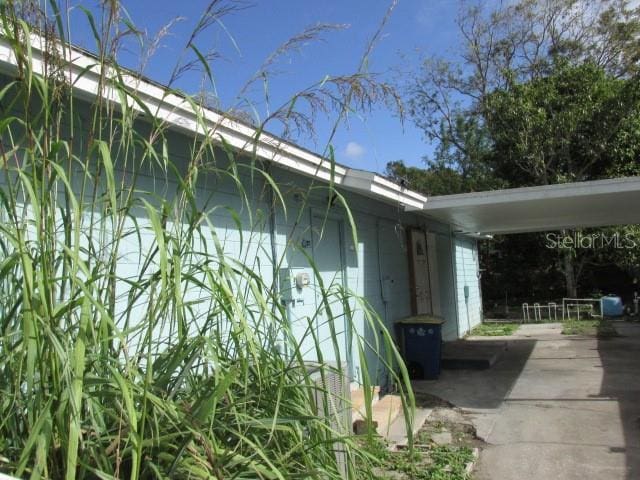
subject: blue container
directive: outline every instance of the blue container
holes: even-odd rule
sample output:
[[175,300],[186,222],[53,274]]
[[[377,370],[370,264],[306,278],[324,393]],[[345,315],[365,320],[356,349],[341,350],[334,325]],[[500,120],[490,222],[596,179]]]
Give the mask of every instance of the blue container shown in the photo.
[[609,317],[615,317],[622,316],[624,312],[624,308],[622,300],[619,296],[613,295],[609,295],[602,297],[602,305],[603,315]]
[[431,316],[421,315],[407,318],[396,323],[399,335],[401,348],[411,379],[436,379],[440,376],[441,366],[442,336],[441,332],[442,320]]

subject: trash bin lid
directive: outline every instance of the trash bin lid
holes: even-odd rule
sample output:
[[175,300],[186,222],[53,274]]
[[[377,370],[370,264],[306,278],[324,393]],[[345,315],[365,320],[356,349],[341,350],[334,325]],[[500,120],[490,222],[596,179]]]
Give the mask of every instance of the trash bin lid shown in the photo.
[[422,314],[424,315],[419,315],[408,317],[402,319],[397,321],[396,324],[425,324],[440,325],[444,323],[444,319],[436,316]]

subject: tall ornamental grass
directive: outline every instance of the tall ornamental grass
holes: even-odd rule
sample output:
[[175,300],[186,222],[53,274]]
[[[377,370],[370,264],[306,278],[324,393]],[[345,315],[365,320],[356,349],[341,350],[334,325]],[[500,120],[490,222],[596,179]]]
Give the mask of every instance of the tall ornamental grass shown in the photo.
[[[346,202],[332,184],[311,183],[297,211],[292,211],[268,164],[253,154],[262,126],[240,156],[203,117],[202,95],[184,97],[196,114],[200,135],[179,138],[128,82],[135,75],[114,63],[119,42],[127,35],[138,35],[116,2],[103,2],[100,16],[86,11],[86,28],[95,34],[97,56],[91,69],[100,71],[100,92],[94,99],[77,99],[68,78],[70,18],[55,0],[43,4],[6,1],[0,7],[2,38],[11,47],[19,66],[0,84],[0,471],[21,478],[215,478],[219,479],[372,478],[369,458],[360,449],[362,441],[340,426],[322,388],[310,376],[308,359],[313,357],[327,374],[332,367],[323,364],[324,341],[337,345],[338,331],[331,313],[337,306],[353,340],[353,355],[362,359],[366,392],[370,391],[366,365],[367,349],[387,352],[378,360],[396,372],[397,354],[380,318],[366,303],[339,284],[325,285],[314,268],[332,339],[318,339],[310,327],[303,338],[294,338],[277,286],[278,270],[296,243],[274,250],[269,235],[276,214],[287,216],[293,225],[300,223],[309,197],[331,198],[351,219]],[[383,98],[390,93],[361,72],[351,77],[329,78],[305,91],[269,118],[302,126],[310,111],[331,104],[342,116],[350,107]],[[199,33],[217,23],[229,7],[213,1],[203,13],[171,82],[197,63],[211,81],[210,57],[195,45]],[[373,332],[383,331],[382,345],[361,338],[352,321],[361,314]],[[412,402],[404,367],[394,374],[408,413]],[[34,62],[35,38],[44,41],[46,55],[43,67]],[[318,33],[307,32],[291,42],[291,46]],[[241,246],[230,254],[228,236]],[[346,458],[346,475],[336,458]],[[310,337],[313,352],[302,351]],[[306,114],[293,107],[306,102]],[[269,257],[267,266],[256,260]],[[117,98],[119,105],[104,98]]]

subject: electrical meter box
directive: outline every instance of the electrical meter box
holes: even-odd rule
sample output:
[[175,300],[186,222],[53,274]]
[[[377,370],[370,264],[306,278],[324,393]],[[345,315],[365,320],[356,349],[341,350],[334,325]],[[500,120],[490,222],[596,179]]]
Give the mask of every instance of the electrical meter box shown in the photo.
[[298,304],[304,304],[304,290],[310,287],[310,276],[306,268],[282,268],[279,273],[279,283],[281,299],[284,304],[292,303],[293,305]]

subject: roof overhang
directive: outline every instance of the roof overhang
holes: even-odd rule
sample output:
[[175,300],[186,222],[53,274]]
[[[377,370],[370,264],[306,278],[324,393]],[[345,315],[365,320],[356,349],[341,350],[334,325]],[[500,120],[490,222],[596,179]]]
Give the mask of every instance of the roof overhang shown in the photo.
[[628,177],[604,180],[545,186],[498,190],[465,194],[429,197],[423,210],[424,214],[443,222],[452,224],[453,228],[459,232],[472,235],[518,233],[559,230],[565,228],[581,228],[636,224],[640,224],[640,177]]
[[[79,48],[58,43],[59,55],[65,59],[64,74],[72,88],[75,96],[88,100],[101,97],[121,108],[126,107],[144,116],[147,112],[174,129],[187,134],[207,136],[225,143],[237,149],[274,163],[280,167],[314,179],[349,189],[386,203],[400,206],[407,210],[421,210],[427,198],[371,172],[363,172],[345,167],[290,142],[250,125],[228,117],[222,112],[198,106],[177,91],[164,87],[125,70],[117,75],[113,68],[102,65],[95,56]],[[33,73],[45,74],[46,41],[38,34],[30,34]],[[11,74],[17,70],[17,60],[10,42],[0,35],[0,71]],[[122,94],[104,82],[103,73],[106,79],[119,79],[131,94],[123,98]]]
[[[640,223],[640,178],[628,178],[433,197],[428,198],[393,182],[375,173],[345,167],[287,141],[211,109],[197,107],[183,95],[130,72],[120,72],[117,78],[123,82],[132,95],[124,97],[102,80],[117,77],[110,67],[101,65],[96,57],[81,49],[57,44],[61,57],[66,59],[64,72],[76,96],[90,100],[99,96],[122,108],[127,107],[144,115],[148,112],[174,129],[191,135],[206,136],[222,141],[241,151],[253,154],[288,170],[344,188],[383,202],[401,207],[406,211],[413,211],[451,225],[455,231],[482,238],[489,234],[545,231],[566,228],[589,227]],[[31,44],[32,72],[41,74],[45,72],[45,43],[42,37],[32,34],[29,39]],[[0,36],[0,71],[11,73],[16,71],[17,63],[10,41]]]
[[346,188],[370,197],[383,197],[396,203],[403,205],[406,211],[415,211],[422,210],[427,201],[427,197],[407,189],[391,181],[372,172],[355,169],[348,169],[342,180],[341,185]]

